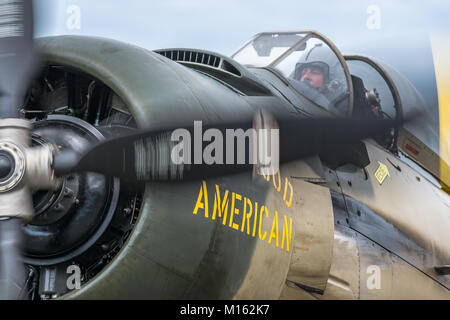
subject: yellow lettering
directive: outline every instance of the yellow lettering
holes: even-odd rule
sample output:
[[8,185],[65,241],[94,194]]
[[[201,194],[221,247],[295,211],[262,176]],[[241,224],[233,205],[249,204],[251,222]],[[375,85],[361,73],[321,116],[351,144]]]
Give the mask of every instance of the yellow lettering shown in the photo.
[[233,192],[232,197],[232,208],[230,214],[230,218],[229,227],[231,227],[237,230],[239,229],[239,225],[237,223],[233,223],[233,219],[235,213],[237,215],[239,214],[239,210],[235,205],[235,200],[239,202],[242,198],[243,197],[239,194]]
[[263,205],[262,207],[261,205],[260,213],[259,230],[259,238],[262,240],[264,240],[266,236],[266,233],[268,232],[264,232],[264,235],[261,235],[262,216],[263,209],[265,212],[266,217],[268,217],[268,213],[267,208]]
[[[212,219],[215,220],[216,216],[216,212],[218,213],[218,217],[222,217],[223,219],[223,224],[227,223],[226,222],[228,207],[228,195],[229,191],[227,190],[226,189],[223,197],[221,201],[219,186],[216,183],[216,191],[214,201],[214,206],[213,210]],[[223,213],[223,218],[222,216]]]
[[[278,215],[276,210],[275,212],[275,216],[272,225],[272,227],[268,243],[270,244],[273,238],[276,238],[276,245],[278,248],[279,244],[279,239],[278,222]],[[276,233],[274,233],[274,228],[276,229]]]
[[284,216],[284,223],[281,248],[282,250],[284,247],[284,243],[285,235],[286,233],[286,249],[289,253],[290,247],[290,242],[292,234],[292,218],[290,218],[289,230],[288,227],[287,218],[288,217]]
[[259,203],[255,202],[255,208],[254,212],[255,212],[254,218],[255,216],[254,221],[253,228],[252,237],[255,237],[256,233],[256,228],[258,213],[257,215],[258,211],[258,204]]
[[281,187],[281,180],[280,171],[279,169],[277,173],[278,181],[278,187],[277,184],[275,182],[275,176],[276,176],[272,168],[273,176],[272,174],[273,184],[274,186],[278,193],[279,191],[280,193]]
[[[247,220],[247,234],[250,234],[250,217],[252,216],[252,212],[253,208],[251,200],[247,198],[244,198],[244,210],[242,219],[241,232],[244,232],[244,228]],[[247,210],[247,204],[248,202],[250,211],[248,213]]]
[[[286,177],[285,182],[285,186],[283,199],[288,207],[290,207],[292,205],[293,189],[291,184]],[[290,189],[290,196],[289,201],[286,201],[287,189],[288,185]]]
[[[267,237],[267,230],[263,232],[262,228],[263,220],[263,210],[267,219],[269,216],[268,209],[264,204],[258,208],[258,202],[253,203],[251,199],[231,191],[231,209],[228,226],[239,231],[239,224],[233,221],[235,215],[239,215],[240,211],[238,201],[243,201],[243,211],[240,232],[246,232],[250,236],[251,222],[252,215],[254,217],[253,224],[252,237],[256,236],[257,223],[258,225],[258,235],[260,240],[265,240]],[[224,220],[221,222],[225,225],[227,220],[229,199],[228,198],[229,190],[225,189],[223,197],[221,197],[219,186],[215,184],[216,190],[214,200],[214,207],[212,217],[215,221],[216,215]],[[206,181],[202,181],[196,203],[192,214],[197,214],[200,209],[204,210],[205,218],[209,217],[208,197]],[[286,242],[286,251],[290,252],[290,244],[292,241],[292,218],[289,218],[289,223],[286,215],[284,215],[284,221],[282,233],[281,249],[283,250]],[[276,210],[268,240],[269,245],[275,238],[276,247],[279,247],[279,232],[278,213]],[[283,199],[288,207],[292,206],[293,190],[292,185],[286,177]],[[275,175],[273,175],[274,188],[279,192],[281,189],[281,177],[278,171],[278,184],[275,183]],[[288,186],[290,190],[289,201],[286,200]],[[259,224],[258,221],[258,210],[259,208]]]
[[[200,209],[204,209],[206,219],[208,216],[208,199],[207,192],[206,181],[202,181],[202,185],[201,185],[197,201],[194,209],[193,214],[197,214],[198,210]],[[204,198],[204,202],[202,202],[202,198]]]

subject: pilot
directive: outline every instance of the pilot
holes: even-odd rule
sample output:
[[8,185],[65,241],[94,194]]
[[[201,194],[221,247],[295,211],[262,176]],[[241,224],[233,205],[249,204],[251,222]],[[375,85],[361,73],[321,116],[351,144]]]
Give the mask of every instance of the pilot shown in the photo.
[[374,87],[373,89],[369,91],[367,90],[365,95],[369,106],[370,106],[370,110],[372,114],[375,118],[383,118],[383,115],[381,106],[381,102],[378,91]]
[[348,91],[346,85],[345,74],[341,64],[335,53],[327,46],[323,43],[317,43],[310,49],[303,54],[295,66],[293,78],[298,83],[291,82],[296,89],[302,94],[316,103],[338,114],[343,115],[347,114],[348,103],[345,98]]
[[323,95],[331,102],[347,91],[346,86],[345,73],[339,60],[335,53],[327,46],[323,43],[317,43],[312,48],[305,52],[295,66],[294,79],[308,85],[309,88],[312,88],[319,92]]
[[320,91],[323,91],[325,84],[325,71],[323,66],[316,62],[317,63],[311,63],[303,66],[303,67],[300,74],[300,81],[303,82],[307,81],[311,87],[312,87]]
[[311,87],[325,94],[327,84],[330,82],[330,67],[328,62],[332,56],[332,52],[326,47],[321,44],[317,44],[303,55],[300,60],[296,65],[295,69],[294,78],[299,81],[307,84]]

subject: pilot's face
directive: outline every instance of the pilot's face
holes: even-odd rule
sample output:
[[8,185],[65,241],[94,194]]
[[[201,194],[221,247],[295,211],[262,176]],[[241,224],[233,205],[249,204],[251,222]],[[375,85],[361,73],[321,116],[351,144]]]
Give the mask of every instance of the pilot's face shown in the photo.
[[322,90],[324,85],[324,75],[322,69],[317,67],[305,67],[302,71],[300,80],[301,82],[305,81],[309,81],[309,84],[314,88],[319,89],[317,90]]

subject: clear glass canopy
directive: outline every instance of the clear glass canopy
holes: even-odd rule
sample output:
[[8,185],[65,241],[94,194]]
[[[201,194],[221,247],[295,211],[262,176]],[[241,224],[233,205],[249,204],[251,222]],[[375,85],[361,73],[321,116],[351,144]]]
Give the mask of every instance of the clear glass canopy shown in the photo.
[[281,72],[284,76],[298,92],[310,100],[331,112],[338,115],[344,116],[348,115],[350,101],[349,80],[346,76],[343,59],[339,59],[338,54],[321,36],[313,32],[265,32],[257,35],[231,57],[238,62],[249,67],[268,67],[276,69]]
[[265,32],[257,35],[248,42],[240,49],[232,55],[232,58],[243,65],[255,67],[263,67],[268,66],[286,52],[293,46],[305,37],[308,34],[303,32],[295,33],[271,33]]

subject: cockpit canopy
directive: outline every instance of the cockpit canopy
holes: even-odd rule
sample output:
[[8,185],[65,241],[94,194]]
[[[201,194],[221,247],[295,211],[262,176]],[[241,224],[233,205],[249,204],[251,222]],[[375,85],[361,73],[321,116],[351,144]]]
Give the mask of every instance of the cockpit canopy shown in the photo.
[[351,113],[350,84],[350,78],[345,68],[345,62],[340,54],[329,41],[322,36],[314,32],[265,32],[257,35],[232,56],[234,60],[248,67],[267,67],[276,69],[283,75],[298,92],[310,100],[338,116],[347,116]]
[[266,68],[279,76],[283,75],[292,88],[304,97],[335,115],[343,117],[367,117],[400,119],[406,115],[418,112],[422,115],[421,125],[407,124],[401,129],[388,132],[377,140],[379,144],[395,153],[400,150],[436,177],[440,178],[439,136],[436,131],[437,124],[430,114],[429,109],[421,95],[408,80],[393,68],[372,58],[361,56],[343,56],[328,39],[314,31],[293,31],[291,32],[264,32],[257,35],[231,56],[236,62],[251,68]]

